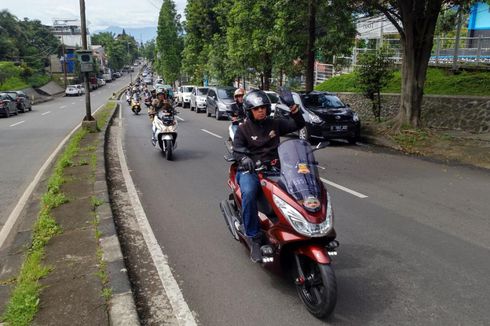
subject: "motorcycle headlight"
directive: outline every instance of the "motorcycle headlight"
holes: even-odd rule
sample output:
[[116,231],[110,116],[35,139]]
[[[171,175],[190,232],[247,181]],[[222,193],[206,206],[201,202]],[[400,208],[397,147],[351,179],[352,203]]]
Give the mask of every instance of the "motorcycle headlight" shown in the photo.
[[312,113],[308,113],[310,120],[314,123],[319,124],[323,122],[321,119],[321,118],[316,115]]
[[297,210],[276,195],[273,195],[273,200],[276,206],[280,209],[282,213],[288,220],[296,232],[306,236],[313,237],[319,237],[323,236],[329,232],[333,225],[331,201],[330,200],[330,196],[327,192],[327,205],[326,218],[324,222],[317,224],[308,222]]
[[360,121],[359,117],[357,113],[354,113],[353,116],[353,121],[356,122]]

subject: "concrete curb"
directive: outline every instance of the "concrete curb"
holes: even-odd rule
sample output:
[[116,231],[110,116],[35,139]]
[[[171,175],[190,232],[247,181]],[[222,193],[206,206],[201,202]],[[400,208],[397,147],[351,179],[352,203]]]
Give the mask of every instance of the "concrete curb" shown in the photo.
[[96,213],[99,219],[99,229],[102,233],[100,240],[100,245],[103,251],[103,259],[107,265],[107,270],[109,277],[109,283],[112,290],[112,296],[109,302],[109,317],[111,325],[140,325],[139,319],[122,253],[120,244],[118,238],[111,208],[105,170],[106,164],[105,160],[106,142],[106,137],[108,134],[109,126],[120,108],[118,103],[116,108],[99,136],[99,145],[96,151],[97,158],[102,158],[97,160],[96,169],[96,179],[94,187],[95,196],[104,203],[96,208]]

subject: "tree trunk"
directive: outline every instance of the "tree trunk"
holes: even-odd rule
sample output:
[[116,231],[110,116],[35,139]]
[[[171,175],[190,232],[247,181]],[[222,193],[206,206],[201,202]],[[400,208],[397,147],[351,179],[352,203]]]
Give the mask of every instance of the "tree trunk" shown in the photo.
[[264,90],[269,90],[270,88],[270,82],[272,75],[272,68],[266,68],[264,72]]
[[423,91],[425,83],[427,70],[433,44],[434,32],[441,5],[441,0],[431,0],[426,7],[420,5],[424,1],[415,1],[416,5],[411,5],[412,1],[403,2],[399,0],[403,26],[403,34],[401,35],[402,57],[402,73],[400,110],[398,116],[396,128],[406,125],[416,128],[420,126],[421,108],[423,97]]
[[314,47],[315,43],[316,11],[316,0],[308,0],[308,37],[306,53],[307,59],[305,88],[306,92],[312,91],[314,87],[314,73],[315,51]]

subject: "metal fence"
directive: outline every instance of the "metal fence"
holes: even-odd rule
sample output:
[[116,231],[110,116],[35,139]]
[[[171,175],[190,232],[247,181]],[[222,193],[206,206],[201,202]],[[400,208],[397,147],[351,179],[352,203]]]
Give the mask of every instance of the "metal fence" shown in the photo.
[[[429,63],[434,66],[441,66],[453,64],[454,59],[458,65],[490,65],[490,37],[461,37],[456,47],[456,38],[451,38],[435,37],[434,43]],[[392,59],[397,63],[401,62],[400,39],[384,39],[381,43],[393,51]],[[359,48],[354,48],[352,56],[350,59],[351,65],[346,65],[348,71],[352,69],[357,65],[359,55],[366,52],[375,51],[380,47],[381,41],[378,40],[375,49]],[[350,58],[342,58],[347,60]]]

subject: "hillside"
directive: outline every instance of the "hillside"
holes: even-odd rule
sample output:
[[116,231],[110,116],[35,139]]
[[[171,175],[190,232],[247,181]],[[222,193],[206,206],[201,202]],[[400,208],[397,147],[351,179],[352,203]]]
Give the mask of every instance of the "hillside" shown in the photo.
[[[425,94],[440,95],[463,95],[486,96],[490,96],[490,72],[472,72],[464,71],[459,74],[455,75],[443,69],[433,68],[429,68],[424,91]],[[322,83],[315,87],[316,90],[330,91],[335,92],[360,92],[355,81],[355,73],[351,73],[332,78]],[[393,80],[381,91],[385,93],[400,93],[401,81],[400,72],[396,71]]]

